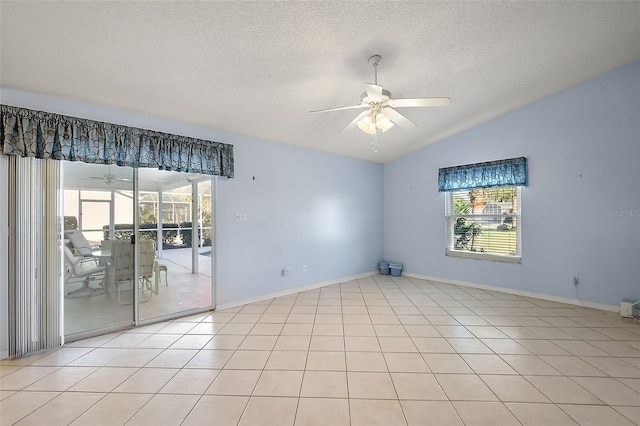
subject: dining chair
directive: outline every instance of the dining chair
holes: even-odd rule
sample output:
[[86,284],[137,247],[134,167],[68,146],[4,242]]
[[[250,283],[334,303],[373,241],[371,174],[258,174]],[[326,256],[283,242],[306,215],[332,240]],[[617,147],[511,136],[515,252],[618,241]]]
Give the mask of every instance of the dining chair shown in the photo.
[[[134,286],[137,282],[139,293],[146,300],[140,300],[143,302],[150,300],[153,294],[153,287],[151,281],[153,276],[155,253],[154,244],[152,240],[143,240],[134,245],[128,240],[111,241],[111,267],[113,275],[111,279],[115,284],[118,295],[118,302],[125,305],[133,303],[133,297],[129,300],[122,299],[124,294],[133,292]],[[134,252],[136,245],[139,246],[139,254],[138,269],[139,277],[135,278],[134,257]]]

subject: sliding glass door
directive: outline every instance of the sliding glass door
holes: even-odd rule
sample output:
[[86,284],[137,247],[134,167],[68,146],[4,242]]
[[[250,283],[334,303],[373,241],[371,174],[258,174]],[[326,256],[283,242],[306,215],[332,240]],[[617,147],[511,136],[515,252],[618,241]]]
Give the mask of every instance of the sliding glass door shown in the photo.
[[131,232],[126,235],[115,230],[125,224],[132,229],[134,220],[133,169],[114,166],[93,165],[82,163],[63,162],[63,183],[64,239],[63,243],[64,273],[64,334],[68,336],[92,334],[98,330],[105,330],[132,325],[134,320],[131,291],[126,302],[116,271],[120,272],[122,262],[115,264],[112,255],[113,243],[116,238],[130,245]]
[[209,176],[145,169],[63,162],[64,188],[65,241],[63,250],[65,254],[65,335],[71,339],[137,324],[177,316],[183,313],[210,308],[212,304],[212,181]]
[[[147,170],[140,170],[140,187],[148,190],[141,191],[139,200],[140,238],[154,241],[156,249],[153,278],[153,301],[140,304],[140,321],[177,315],[179,313],[210,307],[212,303],[211,256],[211,177],[180,173],[161,172],[152,174]],[[149,181],[152,177],[160,184],[153,191]]]

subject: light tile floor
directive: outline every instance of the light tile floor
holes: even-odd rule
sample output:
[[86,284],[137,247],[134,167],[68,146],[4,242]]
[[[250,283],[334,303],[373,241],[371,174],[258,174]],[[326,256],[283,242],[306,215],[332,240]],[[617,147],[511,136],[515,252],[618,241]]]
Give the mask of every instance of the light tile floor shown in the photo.
[[216,312],[207,313],[71,343],[57,350],[21,359],[0,361],[0,423],[26,425],[245,425],[488,425],[637,425],[640,420],[640,326],[622,320],[618,314],[524,297],[402,277],[376,276]]

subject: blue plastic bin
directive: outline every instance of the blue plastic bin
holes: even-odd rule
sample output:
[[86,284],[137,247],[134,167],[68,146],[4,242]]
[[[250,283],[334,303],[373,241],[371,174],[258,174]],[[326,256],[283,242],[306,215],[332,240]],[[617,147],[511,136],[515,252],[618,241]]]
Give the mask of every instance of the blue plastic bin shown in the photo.
[[380,272],[381,275],[389,275],[390,273],[389,262],[383,261],[382,261],[378,263],[378,265]]
[[401,276],[402,271],[403,267],[403,264],[399,263],[390,263],[389,266],[391,275],[397,277]]

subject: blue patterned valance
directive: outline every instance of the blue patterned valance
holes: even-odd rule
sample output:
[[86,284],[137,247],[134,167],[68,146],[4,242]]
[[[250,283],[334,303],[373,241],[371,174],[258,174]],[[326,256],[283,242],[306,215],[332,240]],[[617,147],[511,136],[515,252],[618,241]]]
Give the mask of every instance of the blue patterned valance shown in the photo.
[[514,158],[459,166],[443,168],[439,169],[438,184],[439,192],[446,192],[477,188],[508,186],[527,186],[527,161],[525,157]]
[[113,164],[138,168],[155,168],[183,172],[233,177],[234,173],[234,160],[233,145],[136,128],[4,105],[0,105],[0,153],[45,159],[65,160],[99,164]]

